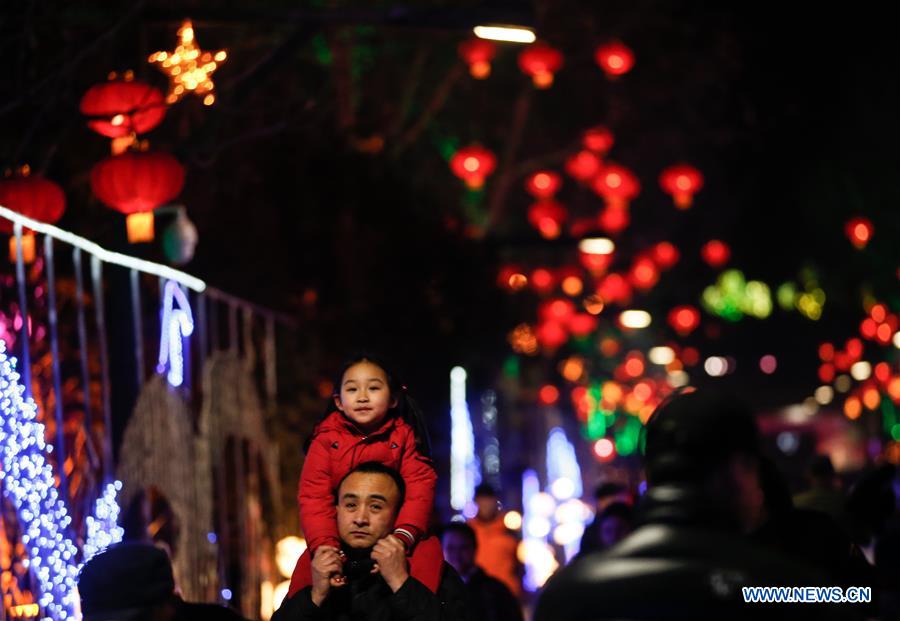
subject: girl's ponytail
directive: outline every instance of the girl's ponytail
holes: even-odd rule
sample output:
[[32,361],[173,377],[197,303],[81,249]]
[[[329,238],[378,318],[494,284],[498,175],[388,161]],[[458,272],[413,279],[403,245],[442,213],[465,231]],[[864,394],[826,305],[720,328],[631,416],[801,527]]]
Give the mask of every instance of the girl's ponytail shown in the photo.
[[420,454],[430,459],[432,457],[431,452],[431,443],[423,413],[417,403],[408,394],[405,386],[402,386],[398,399],[398,414],[404,421],[412,427],[415,435],[417,449]]

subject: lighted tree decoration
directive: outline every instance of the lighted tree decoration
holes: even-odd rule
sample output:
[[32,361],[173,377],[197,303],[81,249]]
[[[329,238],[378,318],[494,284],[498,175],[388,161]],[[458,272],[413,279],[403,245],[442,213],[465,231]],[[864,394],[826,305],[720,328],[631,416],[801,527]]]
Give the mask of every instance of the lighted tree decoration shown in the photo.
[[[38,602],[48,618],[56,620],[75,619],[78,608],[78,595],[75,582],[80,568],[77,549],[67,532],[71,522],[68,510],[56,487],[52,467],[46,456],[53,448],[44,441],[44,425],[37,420],[37,409],[33,400],[23,398],[24,388],[19,382],[20,377],[13,367],[15,361],[7,356],[5,342],[0,338],[0,452],[0,478],[3,482],[3,492],[15,505],[23,528],[22,539],[28,557],[25,562],[41,587]],[[117,481],[106,485],[103,495],[96,501],[94,515],[86,518],[87,534],[81,562],[85,562],[108,546],[122,540],[123,530],[116,525],[119,510],[115,497],[122,484]]]
[[148,61],[155,65],[169,77],[170,85],[166,100],[170,104],[177,103],[186,93],[191,92],[203,97],[203,105],[212,105],[215,101],[213,74],[220,64],[226,60],[227,54],[225,50],[219,50],[214,53],[202,50],[196,42],[191,20],[185,20],[177,32],[180,42],[172,52],[160,51],[151,54]]

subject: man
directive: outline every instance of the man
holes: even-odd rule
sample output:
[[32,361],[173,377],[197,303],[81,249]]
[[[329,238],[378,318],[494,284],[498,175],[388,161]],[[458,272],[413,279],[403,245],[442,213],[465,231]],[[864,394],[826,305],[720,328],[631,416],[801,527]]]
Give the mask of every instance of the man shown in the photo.
[[477,543],[475,532],[470,526],[459,522],[453,522],[444,527],[441,537],[443,551],[445,559],[459,574],[466,586],[473,621],[523,621],[521,606],[508,588],[500,581],[487,575],[475,562]]
[[210,621],[242,621],[243,617],[227,608],[213,604],[186,603],[176,593],[174,577],[170,560],[166,552],[148,543],[128,542],[112,546],[86,563],[79,576],[78,585],[84,621],[179,621],[183,620]]
[[816,570],[795,563],[745,538],[765,520],[765,500],[760,471],[760,448],[757,428],[752,414],[733,396],[699,391],[679,395],[659,407],[645,427],[645,467],[649,486],[642,505],[643,525],[607,552],[590,554],[563,569],[547,583],[536,608],[535,621],[559,621],[627,619],[633,621],[684,619],[777,620],[861,618],[863,610],[858,605],[800,604],[753,604],[744,602],[742,587],[757,586],[803,587],[828,584]]
[[624,485],[613,482],[607,482],[595,487],[595,519],[584,528],[579,549],[579,556],[609,547],[602,544],[602,535],[600,531],[601,517],[610,505],[621,505],[630,506],[634,503],[632,496]]
[[285,601],[272,617],[272,621],[344,620],[365,621],[453,621],[466,618],[464,586],[453,569],[445,563],[443,577],[436,595],[409,574],[405,548],[398,538],[391,536],[395,520],[404,499],[405,487],[402,477],[394,469],[377,462],[365,462],[352,469],[340,483],[336,492],[337,525],[342,549],[321,545],[311,562],[312,584]]
[[516,539],[505,526],[497,493],[490,485],[482,484],[476,487],[474,497],[477,508],[477,515],[466,523],[475,531],[477,540],[476,564],[484,569],[488,574],[504,583],[517,598],[521,593],[520,571],[516,553],[518,544]]

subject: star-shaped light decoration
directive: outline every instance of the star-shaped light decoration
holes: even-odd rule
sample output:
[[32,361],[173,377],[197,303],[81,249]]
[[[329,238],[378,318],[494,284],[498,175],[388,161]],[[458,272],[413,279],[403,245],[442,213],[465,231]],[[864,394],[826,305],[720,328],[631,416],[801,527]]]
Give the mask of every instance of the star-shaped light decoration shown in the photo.
[[149,62],[156,65],[169,76],[170,84],[166,102],[174,105],[188,90],[202,96],[204,105],[211,105],[215,102],[214,85],[211,75],[227,57],[226,50],[220,50],[214,53],[202,51],[195,42],[194,31],[191,21],[186,19],[177,33],[180,39],[180,43],[173,52],[159,51],[150,55]]

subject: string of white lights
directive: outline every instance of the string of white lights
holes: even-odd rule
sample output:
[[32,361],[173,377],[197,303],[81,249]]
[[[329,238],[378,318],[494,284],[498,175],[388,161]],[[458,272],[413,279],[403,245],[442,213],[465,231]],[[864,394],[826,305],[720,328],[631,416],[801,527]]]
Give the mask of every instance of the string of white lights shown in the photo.
[[89,240],[54,226],[27,217],[0,205],[0,217],[11,221],[21,223],[23,227],[49,236],[78,248],[98,258],[104,262],[155,275],[161,278],[174,281],[199,293],[204,291],[207,285],[203,280],[167,266],[107,250]]

